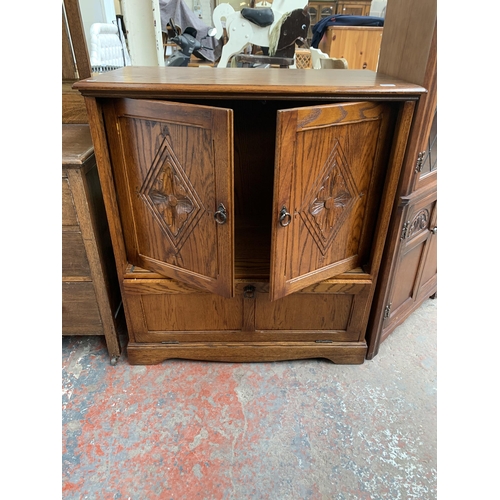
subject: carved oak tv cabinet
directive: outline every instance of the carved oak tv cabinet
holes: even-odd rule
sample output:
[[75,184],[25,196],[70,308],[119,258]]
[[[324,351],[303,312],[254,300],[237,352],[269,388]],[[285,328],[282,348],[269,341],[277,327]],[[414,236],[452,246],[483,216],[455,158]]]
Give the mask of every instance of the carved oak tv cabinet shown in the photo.
[[153,364],[171,358],[241,362],[321,358],[344,364],[363,364],[367,348],[365,332],[414,109],[424,88],[365,70],[311,70],[216,68],[161,68],[127,67],[80,81],[75,86],[85,98],[117,266],[129,335],[127,355],[131,364]]

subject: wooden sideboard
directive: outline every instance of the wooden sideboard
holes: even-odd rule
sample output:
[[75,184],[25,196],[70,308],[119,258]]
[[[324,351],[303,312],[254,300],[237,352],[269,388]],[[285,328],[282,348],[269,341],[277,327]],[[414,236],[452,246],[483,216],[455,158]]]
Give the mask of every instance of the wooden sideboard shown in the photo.
[[425,88],[364,70],[257,70],[237,68],[148,68],[128,67],[80,81],[75,86],[85,98],[111,234],[129,334],[128,359],[133,364],[153,364],[171,358],[229,361],[262,361],[323,357],[338,363],[363,364],[367,349],[365,332],[415,106]]
[[118,335],[120,326],[115,314],[120,306],[120,293],[109,233],[98,176],[93,146],[88,124],[62,124],[62,335],[104,335],[112,365],[115,364],[120,355],[121,349]]

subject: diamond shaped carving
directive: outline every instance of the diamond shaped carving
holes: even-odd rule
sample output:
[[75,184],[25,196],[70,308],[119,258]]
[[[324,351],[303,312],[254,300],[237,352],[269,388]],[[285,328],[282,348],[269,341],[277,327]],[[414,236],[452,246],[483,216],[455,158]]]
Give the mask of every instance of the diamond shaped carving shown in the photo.
[[338,139],[311,191],[306,198],[306,204],[301,208],[300,215],[303,221],[323,255],[325,254],[346,218],[352,210],[354,204],[359,195],[356,185],[350,172],[348,164]]
[[146,178],[139,192],[140,196],[154,216],[163,231],[176,251],[180,250],[187,238],[203,215],[204,209],[202,202],[190,182],[176,156],[166,135],[161,144]]

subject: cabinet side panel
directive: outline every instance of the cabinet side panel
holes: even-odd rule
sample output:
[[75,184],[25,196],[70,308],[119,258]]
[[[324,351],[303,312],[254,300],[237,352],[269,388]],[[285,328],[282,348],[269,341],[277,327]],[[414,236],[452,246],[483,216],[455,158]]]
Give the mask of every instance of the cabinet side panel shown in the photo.
[[78,219],[76,213],[72,196],[67,177],[62,179],[62,226],[78,226]]
[[62,237],[62,273],[63,277],[86,277],[91,278],[90,268],[82,236],[80,232],[63,232]]
[[62,282],[62,335],[104,335],[103,327],[95,293],[93,282]]

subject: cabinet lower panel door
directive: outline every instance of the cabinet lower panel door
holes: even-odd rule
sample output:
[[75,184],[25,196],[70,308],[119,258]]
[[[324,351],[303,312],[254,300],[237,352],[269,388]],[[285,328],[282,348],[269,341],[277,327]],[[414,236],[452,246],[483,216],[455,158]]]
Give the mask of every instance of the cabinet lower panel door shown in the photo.
[[232,110],[187,104],[131,99],[115,99],[104,104],[104,112],[127,254],[130,263],[226,297],[232,296],[234,259],[233,240],[233,149]]
[[243,284],[237,281],[235,297],[227,298],[190,288],[168,279],[141,279],[124,281],[124,303],[130,317],[129,336],[133,343],[163,343],[175,345],[200,342],[238,343],[261,342],[281,343],[286,342],[307,342],[331,344],[364,341],[365,322],[364,317],[371,285],[366,283],[326,283],[323,287],[329,290],[307,290],[273,302],[269,302],[268,285],[264,283]]
[[318,282],[368,263],[373,241],[382,186],[389,159],[388,137],[392,124],[391,106],[387,104],[361,102],[290,109],[278,112],[277,139],[273,211],[271,262],[271,299],[275,300]]

